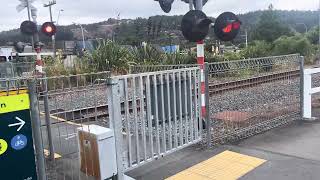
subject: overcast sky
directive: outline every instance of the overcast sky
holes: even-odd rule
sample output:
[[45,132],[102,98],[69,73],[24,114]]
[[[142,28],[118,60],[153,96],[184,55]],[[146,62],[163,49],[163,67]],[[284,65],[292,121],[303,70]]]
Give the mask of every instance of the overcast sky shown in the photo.
[[[159,6],[158,2],[151,0],[56,0],[57,4],[53,8],[53,16],[54,22],[58,17],[58,13],[60,9],[64,10],[61,14],[58,24],[65,25],[73,23],[71,22],[82,23],[91,23],[105,20],[111,17],[115,18],[119,12],[122,18],[127,18],[146,17],[156,15],[164,15]],[[224,11],[232,11],[236,13],[242,13],[262,9],[266,9],[271,2],[276,9],[293,10],[318,10],[320,0],[209,0],[209,1],[204,8],[204,11],[207,15],[215,17],[220,13]],[[14,28],[18,28],[21,22],[27,19],[27,11],[25,10],[19,13],[16,10],[16,6],[21,2],[18,0],[0,0],[1,4],[8,8],[2,8],[0,12],[0,31],[7,30]],[[42,23],[49,20],[49,13],[48,8],[43,8],[43,4],[49,0],[36,0],[33,4],[38,10],[38,22]],[[188,10],[188,5],[180,0],[175,0],[172,11],[168,15],[178,15],[185,14]]]

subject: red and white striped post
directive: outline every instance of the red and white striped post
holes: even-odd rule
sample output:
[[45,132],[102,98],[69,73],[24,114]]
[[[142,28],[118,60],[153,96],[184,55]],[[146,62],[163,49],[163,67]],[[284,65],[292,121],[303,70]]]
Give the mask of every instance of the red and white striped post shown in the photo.
[[[205,62],[204,49],[204,41],[202,40],[197,42],[197,62],[200,67],[201,85],[201,104],[202,118],[205,119],[206,115],[206,108],[205,89],[205,81],[204,66]],[[195,3],[195,9],[198,10],[202,11],[203,5],[203,0],[196,0]],[[192,8],[189,9],[192,10]]]
[[35,67],[36,65],[35,70],[36,70],[35,73],[37,75],[42,75],[43,73],[43,62],[41,58],[41,47],[39,46],[35,48],[36,54],[37,52]]
[[206,116],[206,108],[205,91],[205,82],[204,65],[205,60],[204,53],[204,41],[202,40],[197,42],[197,62],[200,67],[201,85],[201,103],[202,117],[205,118]]

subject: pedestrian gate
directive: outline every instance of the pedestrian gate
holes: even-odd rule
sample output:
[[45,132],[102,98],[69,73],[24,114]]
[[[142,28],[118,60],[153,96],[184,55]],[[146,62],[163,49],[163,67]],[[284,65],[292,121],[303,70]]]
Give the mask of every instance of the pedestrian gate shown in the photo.
[[108,102],[109,106],[110,122],[110,127],[114,127],[117,148],[118,174],[128,171],[178,150],[200,141],[201,139],[201,133],[202,121],[200,121],[201,113],[200,106],[200,68],[187,68],[185,69],[171,70],[112,77],[108,87]]

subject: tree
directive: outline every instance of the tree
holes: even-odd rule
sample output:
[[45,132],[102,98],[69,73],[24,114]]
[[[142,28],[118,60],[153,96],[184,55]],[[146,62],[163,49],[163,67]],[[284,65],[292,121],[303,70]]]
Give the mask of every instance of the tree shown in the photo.
[[316,27],[309,31],[307,35],[308,40],[313,44],[319,44],[319,35],[320,27],[318,27],[320,26]]
[[273,5],[270,5],[268,10],[263,12],[257,25],[256,26],[255,31],[253,34],[253,39],[259,40],[263,40],[268,42],[272,42],[280,37],[284,35],[288,35],[292,34],[289,28],[285,25],[279,20],[279,16],[277,14],[273,9]]
[[269,43],[265,41],[253,41],[255,42],[250,43],[250,45],[241,52],[243,57],[247,58],[251,58],[264,57],[268,56],[272,54],[272,45]]
[[301,35],[296,35],[298,36],[286,37],[288,36],[283,36],[278,39],[274,42],[274,46],[273,51],[275,54],[276,55],[280,55],[293,54],[298,53],[304,56],[309,56],[312,52],[313,47],[306,37],[305,37]]

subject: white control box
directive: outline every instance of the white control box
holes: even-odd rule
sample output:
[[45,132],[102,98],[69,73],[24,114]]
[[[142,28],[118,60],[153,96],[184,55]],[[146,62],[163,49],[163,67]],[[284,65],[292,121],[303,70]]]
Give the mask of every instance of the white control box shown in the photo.
[[103,180],[110,178],[117,174],[116,154],[114,133],[112,129],[106,128],[96,125],[87,125],[77,129],[79,143],[80,161],[80,167],[82,172],[88,175],[95,177],[96,179]]

